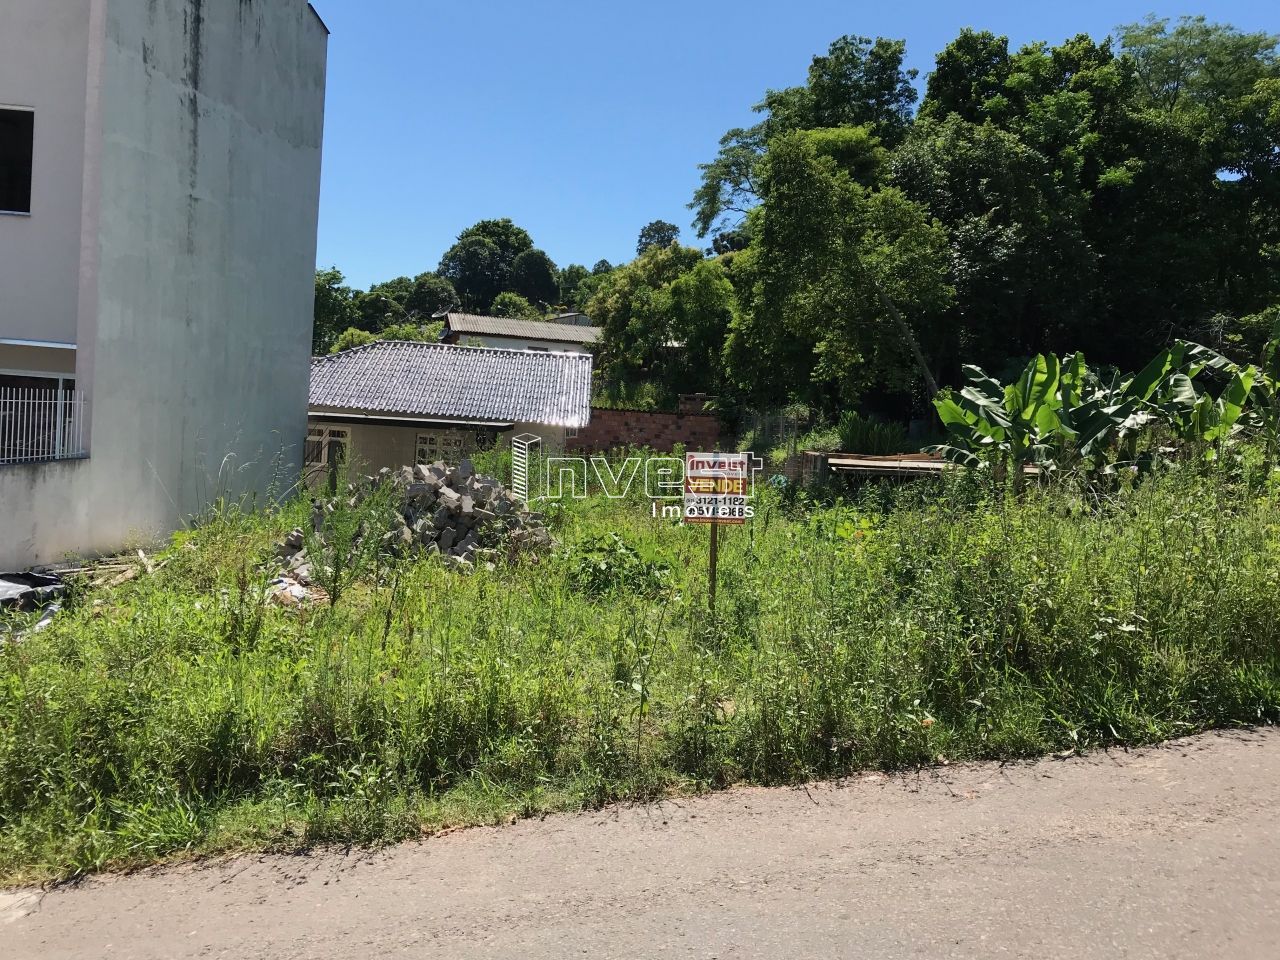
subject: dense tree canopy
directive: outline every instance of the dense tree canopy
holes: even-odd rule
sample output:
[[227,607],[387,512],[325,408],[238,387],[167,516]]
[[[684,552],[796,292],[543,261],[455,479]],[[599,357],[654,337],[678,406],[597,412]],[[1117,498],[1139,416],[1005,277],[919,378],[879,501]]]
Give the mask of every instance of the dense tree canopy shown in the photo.
[[402,276],[372,285],[368,290],[353,290],[336,267],[316,272],[313,351],[320,355],[338,346],[343,349],[380,339],[432,340],[438,337],[443,325],[435,317],[454,309],[539,320],[562,310],[581,310],[613,268],[605,262],[593,273],[580,264],[560,270],[545,251],[535,248],[529,233],[508,219],[484,220],[462,231],[436,271],[424,272],[413,278]]
[[515,261],[521,255],[533,248],[531,236],[508,218],[480,221],[462,232],[455,243],[442,257],[437,273],[451,283],[458,294],[463,308],[472,312],[485,313],[498,293],[513,289]]
[[897,143],[909,127],[912,107],[918,96],[912,83],[917,72],[903,69],[905,42],[845,35],[832,43],[826,55],[813,58],[807,86],[767,92],[754,109],[764,117],[754,127],[730,130],[720,141],[720,152],[712,162],[702,165],[702,182],[690,206],[696,213],[694,225],[700,236],[736,226],[760,198],[760,166],[770,139],[795,130],[862,126],[888,145]]
[[543,316],[543,312],[526,298],[515,292],[508,291],[499,294],[494,300],[489,312],[494,316],[530,320],[540,320]]
[[[1013,51],[1005,37],[966,29],[938,55],[917,116],[901,43],[845,37],[812,62],[806,86],[765,93],[757,126],[727,133],[691,204],[700,234],[714,234],[712,251],[735,258],[730,274],[741,306],[726,341],[726,370],[743,397],[766,403],[802,398],[833,406],[872,395],[898,394],[900,408],[920,407],[923,369],[955,383],[965,362],[999,370],[1041,350],[1083,351],[1103,362],[1130,367],[1174,336],[1195,337],[1226,349],[1248,350],[1280,298],[1280,81],[1276,37],[1215,25],[1199,17],[1173,22],[1151,18],[1099,42],[1082,34],[1055,46],[1037,42]],[[902,354],[894,307],[921,346],[924,365]],[[879,289],[899,291],[885,298],[866,293],[877,276]]]
[[638,257],[651,247],[665,247],[677,242],[679,238],[679,227],[674,224],[661,220],[654,220],[641,229],[638,239],[636,251]]
[[652,246],[633,261],[607,274],[587,305],[587,313],[603,330],[604,343],[599,358],[599,369],[606,379],[624,383],[637,381],[655,372],[654,365],[661,361],[664,348],[680,336],[672,329],[673,317],[670,300],[670,285],[703,258],[697,249],[671,244],[666,246]]
[[439,275],[450,282],[458,293],[462,307],[469,312],[484,313],[497,295],[509,285],[511,265],[498,245],[486,237],[475,235],[461,237],[445,254],[438,269]]
[[726,132],[689,205],[706,252],[679,245],[676,226],[657,220],[643,228],[632,263],[557,268],[511,220],[485,220],[463,231],[432,274],[352,292],[336,269],[316,274],[316,344],[322,350],[349,326],[375,334],[456,298],[465,309],[534,316],[560,308],[584,310],[605,329],[596,369],[602,386],[652,385],[667,397],[696,389],[719,392],[728,406],[784,404],[798,399],[828,412],[860,404],[906,416],[926,412],[934,382],[957,384],[964,364],[975,363],[999,375],[1035,353],[1084,351],[1094,362],[1132,369],[1169,340],[1185,336],[1243,357],[1258,349],[1280,310],[1280,64],[1276,38],[1190,17],[1175,22],[1150,18],[1099,40],[1082,34],[1055,45],[1035,42],[1016,49],[995,32],[964,30],[938,54],[920,98],[900,40],[843,36],[811,60],[804,84],[763,93],[755,125]]
[[520,253],[513,262],[510,289],[534,304],[551,305],[557,303],[560,289],[560,279],[556,265],[543,250],[531,249]]
[[798,131],[773,139],[762,167],[762,190],[765,201],[753,224],[756,241],[733,265],[747,304],[730,329],[725,354],[728,377],[744,397],[762,405],[800,398],[826,407],[856,401],[867,388],[911,378],[915,361],[885,302],[886,297],[914,324],[915,335],[931,348],[943,338],[939,320],[953,297],[946,276],[946,234],[919,206],[894,189],[871,191],[854,180],[834,159],[819,152],[813,139]]
[[558,275],[560,304],[575,308],[578,292],[584,280],[591,276],[590,272],[585,266],[578,264],[570,264],[560,271]]
[[315,281],[314,317],[312,351],[316,354],[325,353],[343,331],[354,324],[357,314],[354,306],[352,289],[346,285],[344,275],[335,266],[327,269],[317,271]]
[[448,281],[434,273],[424,273],[416,277],[404,303],[405,312],[411,317],[421,320],[455,308],[460,304],[457,293]]

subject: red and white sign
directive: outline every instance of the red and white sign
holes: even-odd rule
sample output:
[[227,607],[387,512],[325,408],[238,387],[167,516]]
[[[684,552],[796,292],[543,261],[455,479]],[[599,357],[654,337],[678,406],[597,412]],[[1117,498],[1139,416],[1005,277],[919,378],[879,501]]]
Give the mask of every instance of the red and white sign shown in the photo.
[[685,464],[684,491],[684,522],[692,523],[743,524],[753,511],[749,504],[751,488],[751,455],[747,453],[687,453]]

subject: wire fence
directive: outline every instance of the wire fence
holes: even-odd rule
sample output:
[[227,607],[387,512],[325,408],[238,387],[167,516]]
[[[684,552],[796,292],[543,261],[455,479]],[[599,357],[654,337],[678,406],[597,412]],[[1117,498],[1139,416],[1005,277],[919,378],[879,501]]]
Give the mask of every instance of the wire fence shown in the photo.
[[6,387],[0,389],[0,465],[5,465],[79,458],[87,455],[84,446],[84,427],[88,401],[83,392],[74,390]]

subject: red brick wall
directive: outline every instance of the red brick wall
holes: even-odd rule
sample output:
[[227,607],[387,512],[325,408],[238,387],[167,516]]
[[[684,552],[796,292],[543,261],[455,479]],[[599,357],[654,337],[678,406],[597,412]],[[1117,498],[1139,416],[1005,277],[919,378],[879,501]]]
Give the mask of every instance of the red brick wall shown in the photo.
[[602,453],[629,446],[647,447],[667,453],[677,444],[682,444],[689,450],[715,450],[720,442],[720,423],[716,416],[705,414],[664,413],[592,408],[590,424],[579,431],[578,436],[566,440],[566,452]]

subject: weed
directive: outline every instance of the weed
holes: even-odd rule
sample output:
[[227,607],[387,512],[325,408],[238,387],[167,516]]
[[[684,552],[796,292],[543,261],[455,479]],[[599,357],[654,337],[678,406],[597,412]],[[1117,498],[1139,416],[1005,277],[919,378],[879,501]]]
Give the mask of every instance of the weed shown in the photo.
[[1280,630],[1273,589],[1280,576],[1280,479],[1245,456],[1161,468],[1143,481],[1090,496],[1066,484],[1030,487],[1021,499],[1006,498],[984,474],[958,474],[905,487],[867,486],[843,501],[762,490],[755,520],[721,534],[719,618],[706,619],[706,531],[654,519],[644,502],[600,497],[565,501],[555,514],[558,554],[546,563],[527,558],[463,576],[433,559],[390,561],[362,551],[379,518],[347,503],[326,519],[329,534],[353,547],[323,571],[334,606],[300,611],[265,605],[261,588],[273,571],[272,543],[311,517],[301,498],[272,511],[221,511],[153,558],[158,572],[115,588],[82,589],[49,629],[0,645],[0,874],[12,881],[44,879],[213,851],[294,848],[320,842],[385,842],[440,827],[734,783],[776,783],[947,759],[1010,758],[1099,745],[1142,743],[1210,727],[1280,721]]

